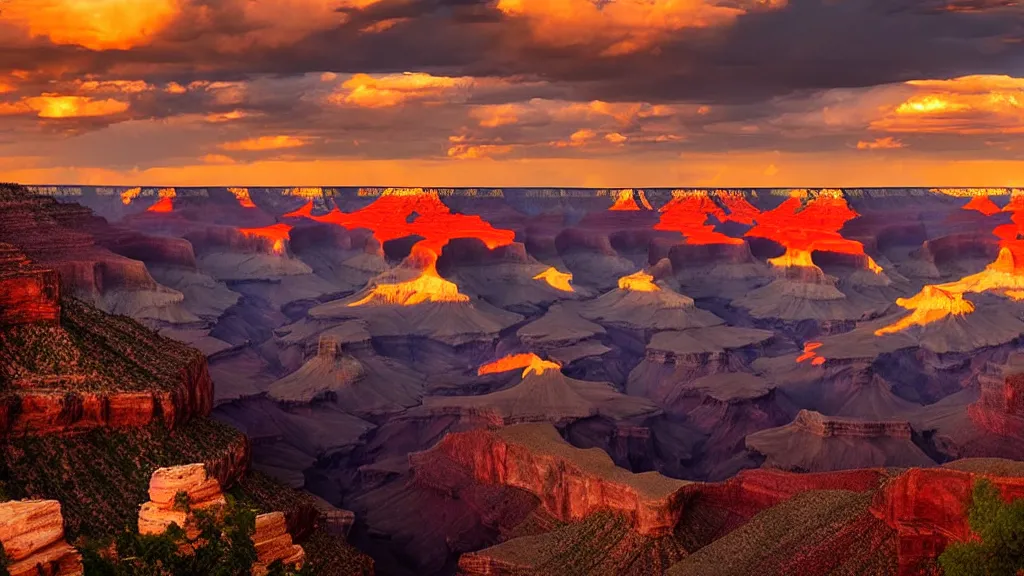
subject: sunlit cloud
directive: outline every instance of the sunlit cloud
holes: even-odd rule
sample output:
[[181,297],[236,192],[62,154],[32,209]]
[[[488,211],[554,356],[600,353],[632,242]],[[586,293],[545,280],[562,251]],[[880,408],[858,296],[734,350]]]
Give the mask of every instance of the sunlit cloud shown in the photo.
[[11,115],[34,114],[40,118],[49,119],[76,118],[97,117],[114,115],[127,111],[131,105],[127,103],[112,99],[96,100],[86,97],[45,94],[41,96],[26,98],[14,103],[0,103],[0,115]]
[[555,47],[582,46],[596,44],[601,46],[601,56],[619,56],[651,48],[673,33],[686,29],[711,27],[731,24],[735,19],[753,9],[776,9],[786,6],[786,0],[740,0],[729,6],[707,0],[620,0],[613,2],[595,2],[591,0],[498,0],[497,7],[506,17],[522,19],[526,22],[535,41]]
[[205,121],[211,123],[222,123],[242,119],[250,116],[251,114],[242,110],[231,110],[233,111],[222,113],[213,113],[205,116]]
[[904,145],[901,141],[891,137],[884,137],[869,141],[858,141],[856,147],[860,150],[900,149],[904,147]]
[[155,87],[142,80],[115,80],[97,81],[93,80],[91,81],[75,81],[74,86],[79,92],[137,94],[150,91],[155,89]]
[[881,118],[871,123],[870,128],[879,131],[915,133],[945,133],[966,135],[977,134],[1015,134],[1024,133],[1024,78],[989,75],[976,75],[946,80],[924,80],[907,82],[917,93],[892,108]]
[[24,28],[29,36],[46,38],[55,44],[76,45],[93,50],[124,50],[147,43],[168,25],[179,12],[181,5],[179,0],[17,0],[3,4],[3,18],[17,26]]
[[235,160],[228,156],[220,154],[208,154],[201,157],[201,162],[208,164],[234,164]]
[[375,76],[367,74],[356,74],[342,84],[328,99],[333,104],[354,106],[368,108],[385,108],[398,106],[412,101],[425,102],[444,102],[464,97],[476,81],[468,77],[457,78],[431,75],[432,74],[407,72],[402,74]]
[[297,148],[307,145],[308,141],[302,138],[285,135],[279,135],[277,136],[265,136],[237,141],[224,143],[220,145],[221,149],[229,151],[262,151]]

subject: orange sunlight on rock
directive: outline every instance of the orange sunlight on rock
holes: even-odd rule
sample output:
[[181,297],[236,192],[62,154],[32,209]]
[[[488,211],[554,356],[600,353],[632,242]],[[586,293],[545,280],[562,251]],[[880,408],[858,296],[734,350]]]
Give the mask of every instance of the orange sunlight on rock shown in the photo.
[[[913,311],[911,315],[889,326],[875,332],[879,336],[900,331],[915,325],[923,326],[951,315],[965,315],[974,311],[974,304],[962,298],[965,293],[993,292],[1013,300],[1024,300],[1024,238],[1024,195],[1021,191],[1015,191],[1010,202],[1002,211],[1012,213],[1012,223],[996,227],[992,233],[1000,239],[1000,250],[996,260],[980,272],[949,283],[925,286],[921,292],[909,299],[898,299],[896,304]],[[974,198],[988,198],[983,195]]]
[[783,267],[794,266],[815,267],[811,258],[814,251],[848,254],[863,256],[864,267],[880,274],[883,270],[872,258],[865,253],[863,245],[859,242],[845,238],[838,232],[846,223],[859,215],[849,207],[842,193],[836,190],[822,190],[804,204],[802,197],[807,196],[807,191],[797,191],[775,209],[762,213],[756,217],[756,224],[745,236],[766,238],[783,246],[787,252],[782,256],[768,260],[772,265]]
[[124,205],[130,205],[134,199],[138,197],[141,192],[141,187],[136,187],[126,190],[121,193],[121,200]]
[[621,290],[643,292],[652,292],[659,291],[662,289],[654,283],[654,277],[644,271],[640,271],[630,275],[623,277],[618,280],[618,288]]
[[436,257],[430,259],[425,268],[419,276],[411,280],[397,283],[384,283],[373,286],[365,297],[359,300],[348,304],[349,308],[371,304],[386,305],[411,306],[427,302],[451,302],[460,303],[470,301],[469,296],[460,293],[457,285],[441,277],[436,269]]
[[544,360],[532,353],[510,355],[479,367],[477,375],[483,375],[501,373],[519,369],[523,369],[521,377],[524,378],[531,374],[540,375],[549,370],[561,370],[561,365],[555,362]]
[[560,272],[555,267],[551,267],[532,278],[535,280],[543,280],[550,286],[560,291],[571,292],[575,291],[571,284],[573,278],[573,274]]
[[162,213],[168,213],[173,211],[173,198],[170,196],[159,198],[158,202],[147,208],[147,212]]
[[17,0],[3,3],[3,16],[5,20],[25,28],[31,36],[45,37],[55,44],[76,45],[92,50],[124,50],[151,42],[152,38],[163,30],[180,11],[180,0]]
[[608,209],[611,211],[640,211],[641,207],[637,202],[635,196],[639,196],[641,202],[646,210],[653,210],[650,205],[643,190],[636,191],[629,189],[621,190],[616,193],[616,198],[613,205]]
[[227,190],[234,195],[242,208],[256,208],[256,206],[251,199],[248,188],[231,187]]
[[275,254],[284,255],[286,243],[290,238],[290,231],[293,227],[287,224],[281,223],[276,224],[259,228],[240,228],[238,231],[247,236],[265,239],[271,242],[272,249]]
[[1000,212],[1000,208],[987,196],[975,196],[962,208],[965,210],[973,210],[982,213],[983,215],[990,216]]
[[812,365],[819,366],[825,363],[826,358],[817,356],[816,350],[823,346],[823,343],[817,342],[809,342],[804,345],[803,352],[797,359],[796,363],[802,363],[810,360]]
[[725,212],[713,201],[706,191],[695,190],[693,191],[674,191],[672,200],[661,209],[661,217],[659,223],[654,226],[654,230],[675,231],[683,235],[687,244],[701,245],[716,244],[743,244],[742,240],[715,231],[713,225],[707,223],[708,216],[713,216],[723,223],[727,218]]

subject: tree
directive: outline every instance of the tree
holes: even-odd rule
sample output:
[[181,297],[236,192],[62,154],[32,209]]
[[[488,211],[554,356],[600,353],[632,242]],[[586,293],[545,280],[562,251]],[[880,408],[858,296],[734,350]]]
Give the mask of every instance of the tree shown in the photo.
[[1024,571],[1024,498],[1010,503],[1004,502],[998,489],[985,478],[974,483],[973,500],[969,514],[969,527],[979,538],[964,542],[951,543],[939,558],[939,563],[945,576],[1014,576]]
[[[191,576],[199,574],[214,576],[239,576],[248,575],[257,558],[252,536],[255,530],[255,511],[238,504],[228,495],[228,504],[222,516],[212,511],[193,510],[198,536],[190,540],[182,528],[174,524],[163,535],[141,535],[130,529],[117,536],[112,544],[115,554],[109,552],[111,545],[104,547],[95,543],[82,549],[83,561],[87,574],[101,576]],[[187,498],[175,497],[175,507],[190,511]],[[293,576],[296,572],[282,566],[274,575]]]

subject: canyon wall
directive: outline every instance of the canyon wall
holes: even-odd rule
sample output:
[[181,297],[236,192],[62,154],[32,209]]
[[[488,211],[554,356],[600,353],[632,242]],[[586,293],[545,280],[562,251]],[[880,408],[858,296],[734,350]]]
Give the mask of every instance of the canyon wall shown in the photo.
[[903,439],[911,439],[912,432],[910,424],[904,421],[868,421],[846,418],[825,416],[817,412],[802,409],[792,424],[820,437],[841,437],[866,438],[885,437]]
[[[521,424],[494,431],[477,430],[450,434],[429,451],[410,454],[409,458],[414,472],[428,468],[440,459],[447,459],[466,469],[479,482],[521,488],[537,496],[545,509],[557,518],[566,521],[581,520],[600,510],[611,510],[621,513],[631,520],[636,531],[645,535],[658,536],[670,533],[678,523],[691,483],[668,478],[656,473],[633,474],[616,466],[605,452],[596,448],[581,450],[568,445],[550,424]],[[417,480],[423,479],[427,475],[418,473]]]
[[[143,427],[155,421],[161,421],[170,429],[192,418],[209,416],[213,402],[213,385],[205,359],[198,353],[181,369],[178,387],[171,390],[152,390],[141,392],[100,392],[38,388],[15,388],[0,396],[0,437],[21,433],[43,434],[76,432],[97,428],[122,428]],[[84,377],[68,376],[64,380],[72,383],[77,379],[84,381]]]
[[0,242],[0,327],[32,323],[56,324],[59,320],[60,312],[59,276],[55,270],[34,265],[22,252],[12,245]]

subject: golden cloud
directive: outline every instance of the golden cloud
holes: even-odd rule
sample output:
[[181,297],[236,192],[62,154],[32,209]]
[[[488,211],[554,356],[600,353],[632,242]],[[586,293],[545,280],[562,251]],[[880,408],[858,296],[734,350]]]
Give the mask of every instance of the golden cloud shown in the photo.
[[886,114],[869,125],[872,130],[902,133],[944,133],[970,135],[975,134],[1013,134],[1024,133],[1024,79],[1001,75],[975,75],[946,80],[922,80],[906,82],[906,86],[914,89],[916,93],[897,105],[890,108]]
[[458,98],[466,93],[477,81],[468,77],[454,77],[434,76],[430,74],[406,72],[402,74],[375,76],[367,74],[356,74],[342,83],[339,89],[328,97],[329,102],[340,105],[349,105],[367,108],[385,108],[398,106],[413,101],[430,103],[448,101]]
[[73,96],[62,96],[51,94],[46,94],[36,97],[25,98],[15,103],[0,103],[0,115],[18,115],[35,113],[38,117],[48,119],[96,117],[118,114],[126,111],[131,106],[127,103],[112,99],[96,100],[87,97]]
[[724,6],[710,0],[622,0],[600,3],[590,0],[499,0],[496,7],[507,17],[526,20],[535,41],[555,47],[596,44],[603,45],[602,56],[615,56],[632,53],[650,48],[674,33],[685,29],[714,27],[731,24],[737,17],[754,9],[776,9],[786,6],[786,0],[740,0],[731,6]]
[[3,5],[4,19],[26,30],[29,36],[43,37],[56,44],[77,45],[93,50],[128,49],[149,42],[153,36],[163,30],[178,13],[181,7],[178,0],[17,0]]
[[302,138],[285,135],[279,135],[277,136],[265,136],[237,141],[224,143],[220,145],[221,149],[229,151],[262,151],[297,148],[307,145],[308,141]]

